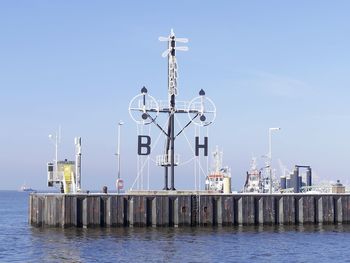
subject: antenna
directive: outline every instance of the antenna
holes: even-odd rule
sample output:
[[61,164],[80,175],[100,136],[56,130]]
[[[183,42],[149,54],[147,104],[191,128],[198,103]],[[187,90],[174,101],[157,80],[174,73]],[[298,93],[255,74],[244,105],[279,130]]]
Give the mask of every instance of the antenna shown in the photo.
[[[178,47],[175,47],[172,49],[176,50],[183,51],[187,51],[190,49],[186,46],[182,46]],[[162,54],[162,57],[165,57],[169,55],[171,50],[171,49],[169,49],[165,50]]]
[[162,36],[157,39],[160,39],[158,40],[163,42],[166,41],[171,41],[169,40],[175,39],[176,42],[187,43],[188,43],[189,40],[186,38],[175,38],[175,35],[173,29],[171,29],[171,32],[169,36],[167,37],[162,37]]
[[[175,53],[176,50],[181,51],[188,51],[188,47],[186,46],[181,46],[177,47],[176,42],[188,43],[188,39],[186,38],[177,38],[172,28],[170,34],[168,37],[159,37],[160,42],[161,41],[167,41],[168,43],[168,49],[166,50],[162,53],[162,57],[168,57],[168,90],[169,96],[175,95],[176,96],[178,95],[177,84],[177,79],[178,77],[177,70],[176,51]],[[170,102],[169,106],[170,108],[172,107]]]
[[161,37],[157,38],[162,42],[167,41],[168,43],[168,49],[163,52],[161,56],[165,57],[170,54],[173,56],[175,56],[175,50],[183,51],[187,51],[189,50],[187,46],[181,46],[177,47],[176,44],[176,42],[184,43],[188,43],[189,40],[186,38],[177,38],[174,33],[172,29],[171,32],[169,36],[167,37]]
[[58,134],[58,143],[61,143],[61,125],[59,125]]

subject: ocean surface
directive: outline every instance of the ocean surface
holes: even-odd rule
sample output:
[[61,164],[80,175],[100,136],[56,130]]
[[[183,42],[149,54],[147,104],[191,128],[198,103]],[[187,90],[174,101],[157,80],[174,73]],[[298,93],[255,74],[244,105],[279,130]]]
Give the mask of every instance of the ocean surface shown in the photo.
[[0,262],[146,262],[350,262],[350,226],[343,225],[329,226],[314,226],[266,227],[258,226],[254,227],[178,228],[129,228],[99,229],[65,229],[35,228],[28,225],[28,193],[12,191],[0,191]]

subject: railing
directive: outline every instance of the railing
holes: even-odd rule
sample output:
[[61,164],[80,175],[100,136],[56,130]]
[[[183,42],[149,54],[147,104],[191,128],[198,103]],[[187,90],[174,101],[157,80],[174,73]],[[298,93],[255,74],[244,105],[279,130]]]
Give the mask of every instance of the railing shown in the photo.
[[300,192],[302,193],[306,193],[311,191],[315,192],[324,193],[332,193],[332,186],[324,185],[316,185],[312,186],[305,186],[300,188]]
[[59,182],[63,181],[64,173],[63,171],[58,171],[56,174],[56,171],[51,171],[53,172],[49,172],[48,177],[48,181],[55,182]]
[[[169,110],[169,101],[163,100],[156,101],[150,100],[146,100],[145,102],[145,106],[143,100],[139,99],[137,105],[138,105],[138,109],[142,111],[144,109],[155,111],[164,111]],[[176,111],[185,112],[185,113],[192,112],[212,112],[214,112],[207,109],[206,111],[205,110],[202,103],[200,102],[192,102],[190,105],[190,101],[176,101],[176,105],[175,107]]]
[[[164,155],[160,155],[156,156],[156,164],[159,166],[170,166],[171,164],[171,160],[170,155],[166,154],[162,154]],[[180,158],[178,154],[175,154],[174,157],[174,164],[177,165],[179,164],[179,160]]]
[[[189,101],[176,101],[176,107],[175,107],[177,111],[189,112],[188,111],[190,103]],[[161,100],[160,100],[156,103],[158,103],[159,110],[164,110],[169,109],[169,101]],[[151,106],[155,106],[154,102]]]

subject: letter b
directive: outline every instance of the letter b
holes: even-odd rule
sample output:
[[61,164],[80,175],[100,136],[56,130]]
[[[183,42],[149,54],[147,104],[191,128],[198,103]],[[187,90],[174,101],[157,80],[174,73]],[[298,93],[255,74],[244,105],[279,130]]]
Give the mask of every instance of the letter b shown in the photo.
[[[151,142],[151,137],[146,135],[139,135],[138,138],[138,155],[149,155],[151,152],[151,146],[150,148]],[[143,139],[147,140],[144,143]],[[143,152],[142,148],[146,150]]]

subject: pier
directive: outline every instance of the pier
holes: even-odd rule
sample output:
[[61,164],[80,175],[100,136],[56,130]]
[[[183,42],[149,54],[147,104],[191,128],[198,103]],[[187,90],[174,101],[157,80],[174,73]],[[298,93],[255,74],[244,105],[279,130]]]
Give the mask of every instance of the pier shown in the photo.
[[85,227],[157,227],[210,226],[255,225],[264,224],[271,225],[280,224],[284,225],[299,224],[350,224],[350,194],[213,194],[207,192],[155,191],[143,191],[141,192],[132,192],[125,194],[104,194],[100,193],[80,194],[49,194],[31,193],[29,200],[29,223],[36,227]]

